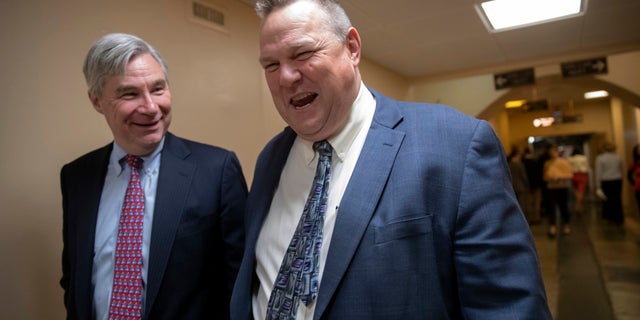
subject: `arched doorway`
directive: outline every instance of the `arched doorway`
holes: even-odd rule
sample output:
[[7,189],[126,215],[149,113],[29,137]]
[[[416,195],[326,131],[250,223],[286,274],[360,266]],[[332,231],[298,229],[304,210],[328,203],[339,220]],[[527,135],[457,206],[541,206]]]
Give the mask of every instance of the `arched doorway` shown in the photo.
[[[634,145],[640,143],[640,96],[613,83],[590,76],[563,79],[561,75],[549,75],[536,79],[536,85],[512,88],[478,115],[478,118],[485,119],[491,123],[502,142],[507,153],[515,146],[523,148],[530,147],[538,141],[560,140],[566,142],[579,136],[592,165],[604,141],[610,141],[617,145],[617,152],[626,160],[631,159],[631,151]],[[629,185],[625,184],[623,192],[625,211],[636,217],[639,211]],[[537,102],[534,108],[506,109],[505,102],[520,99]],[[552,117],[572,120],[558,122],[548,127],[535,127],[532,120],[542,117]],[[609,97],[590,100],[584,99],[584,92],[606,89],[609,93]],[[574,142],[565,144],[571,146]]]

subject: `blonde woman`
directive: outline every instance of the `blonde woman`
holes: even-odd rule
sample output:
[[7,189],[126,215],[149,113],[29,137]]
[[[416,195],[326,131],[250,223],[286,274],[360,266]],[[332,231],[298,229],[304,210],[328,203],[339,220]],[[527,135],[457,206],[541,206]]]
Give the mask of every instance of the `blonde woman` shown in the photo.
[[571,230],[570,225],[569,194],[571,187],[573,174],[573,170],[570,162],[565,158],[561,156],[557,146],[551,145],[548,149],[548,160],[545,162],[543,172],[543,180],[547,183],[548,201],[547,200],[549,219],[549,229],[548,233],[550,237],[555,237],[557,233],[557,225],[556,208],[560,213],[560,218],[562,225],[562,230],[564,235],[570,234]]

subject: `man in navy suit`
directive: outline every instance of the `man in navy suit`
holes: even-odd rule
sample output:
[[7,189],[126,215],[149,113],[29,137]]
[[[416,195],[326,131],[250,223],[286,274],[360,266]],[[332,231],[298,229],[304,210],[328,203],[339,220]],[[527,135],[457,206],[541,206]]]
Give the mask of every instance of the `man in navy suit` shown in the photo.
[[[489,124],[442,105],[402,102],[390,99],[363,84],[358,68],[361,55],[360,36],[336,0],[257,0],[256,9],[262,20],[260,31],[260,61],[277,110],[288,126],[270,141],[259,155],[247,203],[247,234],[245,252],[231,300],[231,319],[261,319],[277,305],[294,310],[293,316],[279,310],[271,319],[551,319],[532,235],[514,194],[502,145]],[[301,215],[318,157],[310,146],[320,140],[328,140],[333,150],[319,265],[319,282],[306,286],[303,280],[284,275],[274,284],[290,240]],[[317,287],[317,297],[310,302],[297,297]],[[295,288],[284,295],[271,296],[274,286]],[[300,269],[313,267],[302,263]]]
[[104,147],[94,150],[63,166],[61,173],[61,185],[63,204],[63,230],[62,277],[60,283],[63,288],[67,319],[107,319],[114,280],[114,260],[119,217],[131,170],[121,159],[128,154],[142,157],[143,163],[140,176],[145,201],[144,205],[142,255],[142,306],[135,319],[193,319],[221,319],[229,317],[229,299],[241,260],[244,243],[243,215],[247,193],[247,187],[240,164],[234,152],[177,137],[167,131],[171,121],[171,97],[165,64],[156,50],[141,38],[127,34],[109,34],[96,41],[87,54],[83,69],[89,89],[88,96],[96,111],[103,114],[115,140]]

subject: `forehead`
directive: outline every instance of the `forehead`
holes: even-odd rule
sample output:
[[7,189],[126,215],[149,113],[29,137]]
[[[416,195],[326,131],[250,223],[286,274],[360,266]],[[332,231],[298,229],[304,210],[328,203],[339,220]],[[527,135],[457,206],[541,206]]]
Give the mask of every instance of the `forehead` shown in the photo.
[[141,54],[143,55],[134,56],[127,64],[123,74],[119,75],[107,76],[105,82],[104,89],[109,90],[120,90],[124,87],[137,87],[146,85],[153,83],[166,82],[165,75],[160,63],[153,58],[150,54]]
[[124,76],[137,76],[156,75],[159,73],[164,76],[162,68],[159,62],[155,60],[151,54],[147,53],[132,57],[126,66]]
[[301,1],[275,10],[263,20],[260,32],[260,46],[263,51],[270,50],[282,47],[298,47],[310,43],[314,43],[325,37],[328,30],[322,22],[322,14],[319,8],[313,2]]

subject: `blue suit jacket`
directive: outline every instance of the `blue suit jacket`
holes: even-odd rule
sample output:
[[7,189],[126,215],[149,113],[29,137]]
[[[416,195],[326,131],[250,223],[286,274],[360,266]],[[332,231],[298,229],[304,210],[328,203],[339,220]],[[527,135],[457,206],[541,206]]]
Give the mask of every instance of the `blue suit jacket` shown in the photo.
[[[319,289],[314,319],[551,319],[532,236],[514,194],[502,145],[487,122],[470,117],[446,106],[394,101],[372,90],[376,100],[376,111],[359,159],[342,199]],[[231,300],[231,319],[251,319],[251,293],[256,284],[255,269],[255,245],[290,149],[296,135],[289,127],[266,145],[258,159],[247,205],[247,237],[244,257]]]
[[[234,152],[182,139],[167,132],[161,158],[150,247],[144,319],[222,319],[228,317],[228,305],[233,284],[241,260],[244,243],[243,217],[247,188],[240,164]],[[65,291],[64,298],[68,319],[91,319],[93,295],[91,282],[96,221],[100,199],[113,144],[110,144],[85,155],[64,166],[61,171],[61,185],[63,201],[63,274],[60,282]]]

